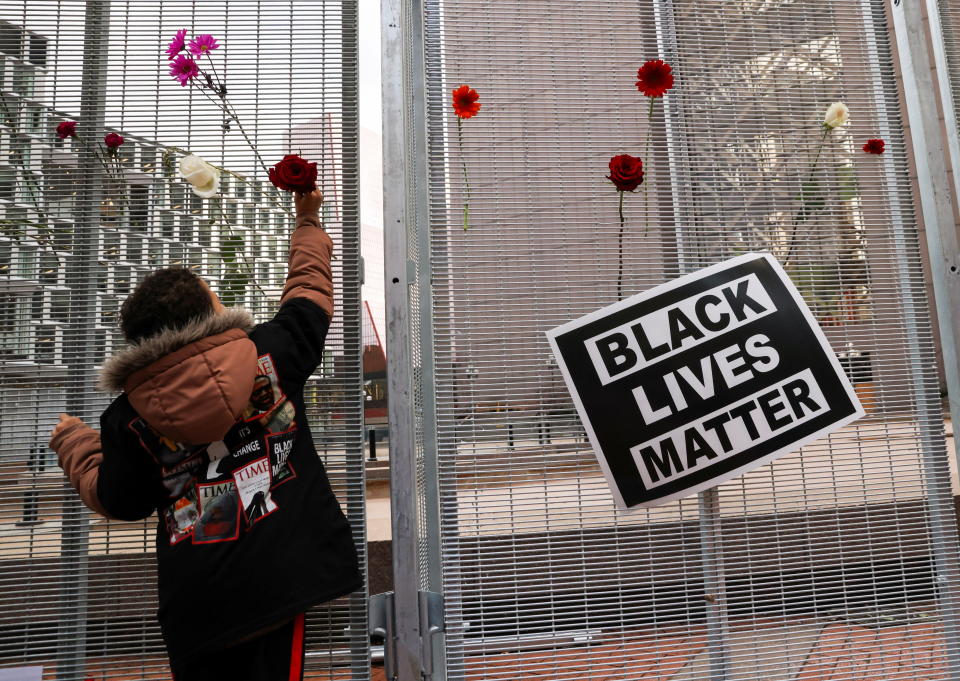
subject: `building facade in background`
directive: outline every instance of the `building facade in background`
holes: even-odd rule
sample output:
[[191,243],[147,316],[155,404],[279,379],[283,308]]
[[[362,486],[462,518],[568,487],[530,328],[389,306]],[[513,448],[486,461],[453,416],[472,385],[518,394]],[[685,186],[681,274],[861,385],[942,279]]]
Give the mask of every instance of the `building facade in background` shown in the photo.
[[[61,474],[46,445],[58,412],[65,410],[63,382],[68,369],[63,344],[70,307],[70,290],[65,279],[65,264],[70,254],[83,178],[77,174],[80,145],[77,139],[60,140],[55,133],[59,122],[74,119],[74,112],[53,111],[45,102],[57,76],[48,67],[54,46],[49,39],[9,22],[0,22],[0,383],[0,456],[6,472],[0,485],[21,485],[27,490],[21,511],[4,506],[0,522],[43,522],[44,512],[35,502],[44,485],[60,485]],[[291,202],[266,182],[246,182],[224,173],[219,200],[201,200],[179,176],[176,155],[157,142],[118,130],[105,130],[122,134],[126,140],[120,148],[123,187],[105,184],[91,285],[96,289],[94,317],[90,325],[98,365],[124,345],[118,317],[119,307],[138,281],[157,267],[187,266],[208,280],[228,304],[257,309],[278,301],[285,280],[292,219],[284,209]],[[240,294],[223,293],[232,276],[251,282]],[[327,187],[326,212],[339,210],[339,189]]]

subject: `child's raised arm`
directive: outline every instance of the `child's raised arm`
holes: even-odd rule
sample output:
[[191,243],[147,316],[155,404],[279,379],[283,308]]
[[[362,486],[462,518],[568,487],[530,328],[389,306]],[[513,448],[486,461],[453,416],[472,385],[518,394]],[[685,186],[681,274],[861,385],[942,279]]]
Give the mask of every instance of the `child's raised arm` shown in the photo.
[[300,297],[307,298],[319,306],[328,315],[328,322],[333,316],[334,304],[332,275],[330,265],[333,243],[320,224],[319,211],[323,201],[322,193],[318,190],[306,194],[296,193],[295,198],[297,215],[296,226],[291,240],[288,263],[289,270],[281,298],[281,305],[291,298]]

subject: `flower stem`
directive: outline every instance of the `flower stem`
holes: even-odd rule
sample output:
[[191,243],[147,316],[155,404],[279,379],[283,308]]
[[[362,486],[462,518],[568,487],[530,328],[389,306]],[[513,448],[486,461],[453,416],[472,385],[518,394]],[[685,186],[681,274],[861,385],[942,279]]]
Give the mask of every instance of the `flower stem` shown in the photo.
[[619,213],[620,225],[618,243],[618,269],[617,292],[617,298],[619,301],[622,297],[623,265],[623,242],[625,227],[625,220],[623,211],[624,199],[624,191],[619,191]]
[[469,208],[471,197],[471,191],[463,147],[462,119],[458,115],[457,120],[459,150],[462,164],[462,168],[466,191],[466,199],[464,204],[463,217],[463,224],[464,232],[469,228]]
[[[806,213],[806,206],[804,206],[804,193],[805,185],[801,183],[800,194],[800,200],[801,204],[800,209],[793,219],[793,225],[789,239],[787,251],[784,257],[783,266],[785,269],[789,267],[791,258],[796,244],[797,234],[799,230],[799,223],[804,221]],[[808,185],[812,182],[815,174],[817,164],[821,155],[826,139],[832,128],[825,125],[815,157],[805,184]]]
[[647,127],[644,145],[644,150],[645,162],[649,152],[649,145],[651,137],[653,122],[654,107],[657,98],[649,97],[650,101],[648,112],[648,125]]
[[[252,264],[247,258],[242,249],[238,249],[237,253],[243,260],[247,267],[248,273],[250,277],[250,281],[260,292],[265,299],[267,296],[265,292],[256,280],[256,276]],[[238,236],[233,230],[231,226],[227,220],[222,208],[222,204],[218,199],[215,203],[221,219],[217,221],[221,225],[226,228],[231,236]]]
[[196,85],[197,89],[213,103],[219,107],[233,122],[235,122],[245,141],[255,156],[257,161],[263,169],[266,174],[270,175],[266,164],[240,121],[239,117],[227,98],[215,99],[206,92],[201,85]]
[[810,172],[808,179],[808,182],[812,180],[815,172],[818,161],[825,143],[826,138],[832,128],[824,126],[824,131],[819,144]]
[[652,165],[650,161],[649,147],[652,135],[654,107],[657,98],[649,97],[650,101],[648,109],[648,123],[643,148],[643,156],[642,161],[643,165],[644,179],[641,200],[644,208],[643,235],[645,236],[647,231],[649,214],[649,209],[648,188],[649,182],[645,181],[650,177],[650,169]]

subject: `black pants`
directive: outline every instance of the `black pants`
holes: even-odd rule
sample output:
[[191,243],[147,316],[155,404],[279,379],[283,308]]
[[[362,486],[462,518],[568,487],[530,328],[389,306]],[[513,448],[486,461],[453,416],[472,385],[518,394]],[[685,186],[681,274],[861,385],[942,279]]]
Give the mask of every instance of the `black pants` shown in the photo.
[[279,628],[252,639],[228,648],[210,653],[202,658],[173,670],[174,681],[214,681],[227,678],[231,681],[301,681],[303,677],[304,649],[304,615],[300,614],[288,623]]

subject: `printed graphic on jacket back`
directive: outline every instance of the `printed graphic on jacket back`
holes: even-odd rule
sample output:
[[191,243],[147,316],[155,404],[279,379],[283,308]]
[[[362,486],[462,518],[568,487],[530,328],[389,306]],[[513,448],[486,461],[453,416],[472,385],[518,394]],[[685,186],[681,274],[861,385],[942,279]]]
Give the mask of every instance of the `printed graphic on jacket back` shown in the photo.
[[199,446],[186,445],[166,438],[139,417],[129,424],[160,468],[164,486],[171,501],[160,513],[171,544],[175,544],[189,537],[194,545],[237,540],[243,524],[248,530],[257,522],[280,508],[270,492],[277,486],[296,478],[296,473],[289,459],[297,433],[296,408],[283,392],[276,367],[270,353],[258,357],[257,374],[249,402],[242,415],[222,440]]

